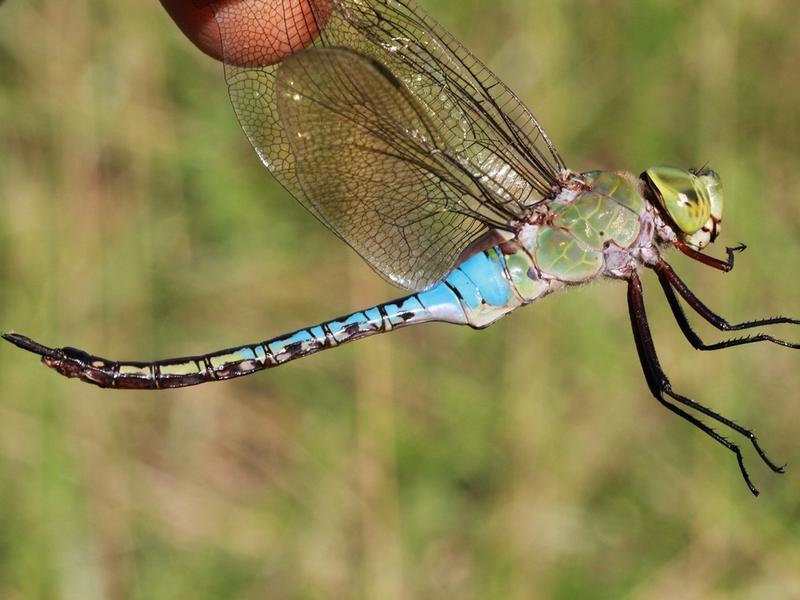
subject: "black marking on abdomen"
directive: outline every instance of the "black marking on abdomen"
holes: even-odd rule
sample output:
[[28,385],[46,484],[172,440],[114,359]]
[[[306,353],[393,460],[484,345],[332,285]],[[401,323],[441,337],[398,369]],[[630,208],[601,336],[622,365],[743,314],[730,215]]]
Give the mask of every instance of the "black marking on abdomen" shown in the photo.
[[351,323],[344,326],[343,330],[348,338],[357,334],[361,331],[361,323]]
[[382,332],[389,332],[392,330],[393,326],[386,311],[384,304],[378,304],[377,309],[381,317],[382,325]]
[[[264,360],[265,368],[268,368],[267,365],[268,362],[269,367],[278,366],[279,363],[274,355],[271,351],[268,346],[268,342],[264,342],[255,346],[263,349],[265,357]],[[254,352],[257,357],[259,352]]]
[[213,366],[210,361],[210,358],[207,354],[202,357],[206,372],[210,380],[214,380],[218,379],[217,374]]
[[287,345],[283,348],[283,352],[288,353],[292,359],[297,355],[301,353],[303,346],[303,342],[297,341],[299,342],[294,342]]
[[323,330],[327,344],[327,347],[332,348],[338,346],[339,344],[329,326],[329,322],[324,322],[320,325]]
[[[442,281],[453,293],[456,297],[458,301],[462,311],[466,317],[471,313],[470,312],[464,302],[463,297],[458,289],[446,280]],[[468,316],[466,320],[469,320]]]

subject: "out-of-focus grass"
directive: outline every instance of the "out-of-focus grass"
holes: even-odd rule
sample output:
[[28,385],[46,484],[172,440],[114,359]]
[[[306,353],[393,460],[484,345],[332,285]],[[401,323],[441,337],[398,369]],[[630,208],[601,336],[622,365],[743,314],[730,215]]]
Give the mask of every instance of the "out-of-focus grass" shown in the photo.
[[[238,381],[158,394],[103,391],[57,377],[7,344],[0,347],[0,592],[3,598],[171,598],[358,597],[751,598],[800,596],[798,396],[800,355],[774,346],[753,346],[712,354],[695,353],[686,345],[648,276],[650,316],[661,356],[676,388],[755,428],[769,451],[790,463],[787,476],[772,476],[743,444],[762,497],[754,501],[742,483],[732,456],[650,399],[630,339],[623,285],[600,284],[548,299],[482,332],[443,326],[422,327],[363,342]],[[284,193],[263,170],[234,122],[218,66],[192,49],[154,2],[41,0],[0,7],[0,326],[124,359],[197,353],[273,335],[397,295]],[[424,4],[522,95],[546,126],[573,169],[625,168],[638,172],[657,161],[695,166],[708,160],[723,175],[728,194],[722,244],[749,243],[734,272],[724,276],[675,256],[675,266],[711,306],[734,319],[800,311],[800,32],[800,6],[791,0],[646,2],[430,0]]]

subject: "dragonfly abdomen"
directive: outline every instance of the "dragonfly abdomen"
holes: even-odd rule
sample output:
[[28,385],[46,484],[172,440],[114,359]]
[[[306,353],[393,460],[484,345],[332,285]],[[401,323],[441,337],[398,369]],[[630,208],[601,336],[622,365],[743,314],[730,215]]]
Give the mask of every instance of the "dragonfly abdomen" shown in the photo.
[[278,366],[293,360],[358,339],[425,322],[437,321],[483,328],[521,305],[532,301],[548,291],[549,283],[535,279],[530,256],[517,244],[509,241],[504,248],[494,247],[475,254],[449,273],[445,279],[427,290],[260,342],[226,349],[206,354],[148,362],[110,360],[73,347],[49,348],[18,334],[4,334],[5,338],[18,346],[40,355],[44,363],[63,375],[107,388],[130,389],[158,389],[191,386],[211,381],[231,379]]
[[231,379],[278,366],[302,357],[368,336],[388,332],[405,326],[432,321],[467,322],[454,296],[452,300],[433,289],[428,292],[415,294],[260,342],[221,350],[206,354],[182,357],[149,362],[109,360],[72,347],[50,349],[17,334],[6,334],[7,339],[19,346],[41,354],[43,363],[65,376],[79,378],[83,381],[107,388],[132,389],[160,389],[190,386],[212,381]]

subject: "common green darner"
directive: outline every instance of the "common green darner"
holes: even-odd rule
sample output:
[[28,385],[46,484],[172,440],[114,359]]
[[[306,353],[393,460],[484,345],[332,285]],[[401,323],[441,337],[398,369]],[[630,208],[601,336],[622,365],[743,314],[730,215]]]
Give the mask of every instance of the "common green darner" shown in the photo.
[[[252,0],[208,3],[219,19],[230,95],[240,123],[264,164],[301,203],[352,247],[380,274],[411,293],[405,297],[272,339],[202,355],[150,362],[113,361],[70,347],[50,348],[13,332],[4,338],[42,357],[44,363],[62,374],[104,387],[146,389],[180,387],[245,375],[356,339],[419,323],[438,321],[484,328],[517,308],[555,291],[602,278],[625,280],[635,342],[650,391],[665,406],[735,453],[745,482],[755,494],[740,449],[687,410],[694,410],[748,437],[765,463],[777,473],[783,470],[766,456],[751,431],[674,391],[659,363],[646,317],[638,271],[643,267],[654,269],[682,331],[696,349],[712,350],[764,340],[796,349],[800,346],[763,333],[707,345],[692,331],[679,299],[720,330],[739,330],[800,320],[778,317],[732,325],[714,313],[693,294],[662,257],[672,247],[713,268],[729,272],[741,247],[728,248],[725,262],[701,253],[720,234],[724,196],[718,175],[710,169],[692,170],[659,165],[638,176],[623,172],[576,173],[568,169],[541,125],[504,84],[410,0]],[[262,32],[260,43],[244,54],[233,50],[238,34],[244,29]],[[264,4],[283,16],[283,29],[265,21]],[[264,58],[287,44],[291,51],[279,63]]]

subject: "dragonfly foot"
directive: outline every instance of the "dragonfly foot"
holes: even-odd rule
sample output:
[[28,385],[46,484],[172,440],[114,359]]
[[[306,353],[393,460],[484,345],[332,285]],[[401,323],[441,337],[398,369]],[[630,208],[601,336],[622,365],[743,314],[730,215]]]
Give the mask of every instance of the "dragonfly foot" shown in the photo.
[[760,495],[760,492],[752,482],[750,478],[749,474],[744,464],[743,457],[740,450],[735,444],[730,447],[736,456],[740,471],[745,482],[752,494],[757,497]]
[[771,460],[766,453],[761,447],[754,433],[750,431],[748,436],[756,451],[766,465],[774,472],[780,474],[786,473],[785,472],[787,464],[779,465]]
[[747,248],[746,244],[740,242],[740,243],[733,247],[726,247],[726,251],[729,261],[733,263],[733,255],[736,253],[740,253],[744,252]]

